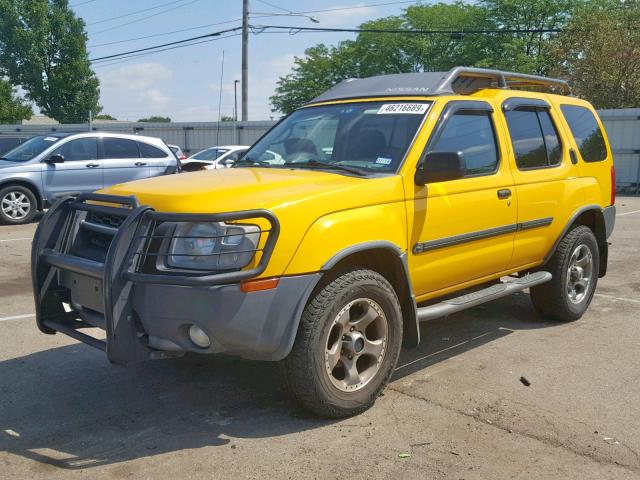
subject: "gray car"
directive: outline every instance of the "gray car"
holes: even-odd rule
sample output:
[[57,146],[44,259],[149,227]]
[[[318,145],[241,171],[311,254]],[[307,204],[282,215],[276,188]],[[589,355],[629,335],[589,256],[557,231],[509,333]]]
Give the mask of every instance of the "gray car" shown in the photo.
[[20,224],[30,222],[36,213],[52,204],[60,196],[70,192],[88,193],[119,183],[178,172],[180,168],[179,160],[161,139],[147,136],[91,132],[75,134],[57,133],[35,137],[6,152],[0,159],[0,224]]

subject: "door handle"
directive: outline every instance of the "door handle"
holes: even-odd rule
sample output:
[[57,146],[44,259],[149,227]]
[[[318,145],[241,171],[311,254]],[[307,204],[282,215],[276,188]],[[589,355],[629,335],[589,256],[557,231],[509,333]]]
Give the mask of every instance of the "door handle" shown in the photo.
[[145,162],[141,162],[139,161],[134,163],[135,166],[146,166],[147,163]]
[[576,165],[578,162],[577,154],[576,154],[575,150],[571,149],[570,148],[569,154],[570,152],[570,158],[573,165]]
[[511,197],[513,195],[512,194],[511,190],[507,188],[508,189],[501,189],[497,191],[498,198],[501,199],[507,199]]
[[95,163],[90,163],[85,165],[87,166],[85,167],[90,168],[96,168],[100,166],[99,164]]

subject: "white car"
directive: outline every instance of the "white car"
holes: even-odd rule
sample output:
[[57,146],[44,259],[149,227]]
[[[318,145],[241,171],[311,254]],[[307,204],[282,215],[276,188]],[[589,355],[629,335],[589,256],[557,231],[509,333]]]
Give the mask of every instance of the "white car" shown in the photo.
[[241,145],[228,145],[226,146],[216,146],[205,149],[196,153],[182,162],[182,167],[183,171],[193,171],[209,169],[226,168],[230,166],[242,156],[249,148],[249,146]]
[[187,157],[183,152],[180,146],[176,145],[168,144],[167,145],[179,160],[183,160],[187,159]]

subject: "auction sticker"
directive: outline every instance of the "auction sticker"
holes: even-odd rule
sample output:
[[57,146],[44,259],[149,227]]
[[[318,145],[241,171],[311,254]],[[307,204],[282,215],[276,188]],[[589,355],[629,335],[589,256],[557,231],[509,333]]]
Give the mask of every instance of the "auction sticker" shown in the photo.
[[428,104],[424,103],[394,103],[392,104],[385,104],[381,106],[377,113],[378,114],[424,114],[428,108]]

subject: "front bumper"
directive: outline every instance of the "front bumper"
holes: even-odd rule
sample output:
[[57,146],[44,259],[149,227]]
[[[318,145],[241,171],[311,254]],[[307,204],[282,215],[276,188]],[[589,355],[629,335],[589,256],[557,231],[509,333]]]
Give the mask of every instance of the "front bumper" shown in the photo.
[[[287,355],[293,342],[301,312],[320,274],[282,277],[275,289],[246,293],[241,291],[239,282],[258,276],[265,270],[279,234],[279,225],[275,216],[268,211],[258,210],[209,215],[157,213],[149,206],[139,206],[135,198],[92,194],[60,199],[45,215],[38,226],[32,246],[32,276],[38,328],[45,333],[61,332],[105,351],[110,361],[120,364],[129,364],[150,359],[171,356],[187,351],[236,354],[250,359],[279,360]],[[193,221],[198,222],[230,221],[265,218],[270,225],[256,252],[259,259],[251,269],[213,274],[199,274],[168,272],[148,272],[142,268],[157,225],[163,222]],[[109,238],[103,258],[86,258],[93,245],[87,245],[86,232]],[[187,333],[191,325],[196,325],[206,332],[212,342],[209,348],[200,348],[191,341]],[[119,219],[117,225],[96,224],[89,215],[100,215]],[[107,335],[104,340],[89,335],[81,330],[95,327],[103,329]]]

